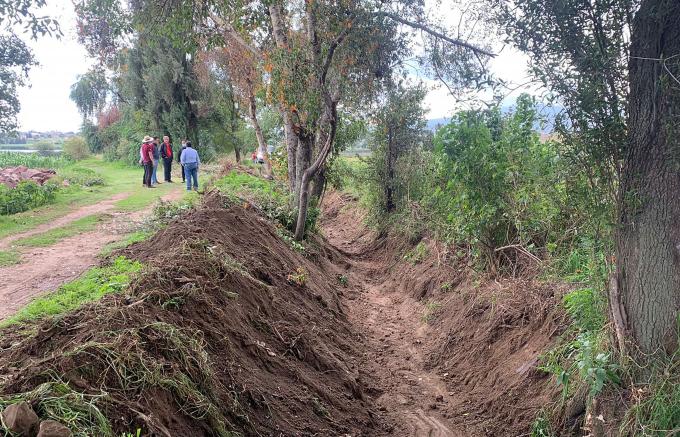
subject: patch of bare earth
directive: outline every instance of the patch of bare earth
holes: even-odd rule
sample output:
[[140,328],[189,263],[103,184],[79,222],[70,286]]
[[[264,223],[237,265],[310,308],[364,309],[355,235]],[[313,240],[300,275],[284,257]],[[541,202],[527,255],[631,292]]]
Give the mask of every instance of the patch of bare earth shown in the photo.
[[464,262],[456,259],[436,242],[427,240],[428,254],[422,262],[415,264],[403,260],[404,253],[412,247],[406,242],[373,233],[361,225],[362,213],[352,206],[353,199],[331,192],[326,201],[321,221],[324,237],[339,253],[334,261],[347,277],[351,292],[344,294],[348,318],[359,332],[365,333],[367,347],[360,365],[370,377],[371,395],[388,421],[393,424],[392,434],[398,436],[508,436],[529,435],[530,427],[540,410],[553,402],[558,394],[548,375],[537,369],[540,354],[552,345],[564,327],[563,313],[557,310],[563,289],[558,286],[530,281],[505,280],[476,284],[471,281],[472,273]]
[[[61,285],[78,277],[84,272],[98,263],[97,256],[106,245],[120,240],[132,230],[136,228],[148,213],[149,209],[132,212],[110,212],[116,203],[129,195],[121,192],[104,201],[81,208],[56,220],[26,232],[10,236],[1,241],[0,245],[23,238],[65,226],[74,221],[93,214],[107,214],[111,220],[104,220],[94,231],[83,233],[62,239],[52,246],[32,248],[22,253],[22,263],[0,268],[0,320],[12,315],[36,297],[46,292],[54,291]],[[163,196],[163,200],[177,200],[184,194],[180,189]]]

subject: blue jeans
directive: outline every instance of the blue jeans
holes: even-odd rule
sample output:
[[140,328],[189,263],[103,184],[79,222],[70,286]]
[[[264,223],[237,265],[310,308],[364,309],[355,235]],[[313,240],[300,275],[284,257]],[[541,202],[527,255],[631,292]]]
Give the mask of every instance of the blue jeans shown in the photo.
[[191,190],[191,182],[193,178],[193,187],[195,190],[198,189],[198,163],[185,163],[183,167],[187,186],[187,190]]
[[151,182],[152,184],[156,184],[158,183],[157,176],[157,170],[159,162],[158,160],[154,159],[153,162],[153,166],[151,178]]

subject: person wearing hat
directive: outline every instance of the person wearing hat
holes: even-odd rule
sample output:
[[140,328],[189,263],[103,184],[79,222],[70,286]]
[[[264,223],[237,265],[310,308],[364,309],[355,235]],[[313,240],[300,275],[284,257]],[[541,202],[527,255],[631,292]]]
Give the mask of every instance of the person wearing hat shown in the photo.
[[186,148],[181,152],[180,161],[183,167],[188,191],[191,190],[191,184],[193,178],[193,190],[197,192],[198,186],[198,168],[200,164],[200,159],[197,151],[192,146],[191,141],[186,141]]
[[141,157],[140,162],[144,167],[144,185],[148,188],[156,188],[151,184],[151,180],[153,169],[154,153],[153,142],[153,138],[148,135],[144,137],[143,142],[141,148]]

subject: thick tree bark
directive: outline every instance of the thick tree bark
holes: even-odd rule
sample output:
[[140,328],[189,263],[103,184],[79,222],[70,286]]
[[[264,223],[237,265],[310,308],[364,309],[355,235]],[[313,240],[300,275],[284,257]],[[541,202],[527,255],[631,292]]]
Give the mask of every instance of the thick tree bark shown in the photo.
[[[297,241],[301,241],[304,237],[307,216],[310,191],[310,185],[312,180],[325,164],[328,157],[332,149],[337,127],[337,101],[333,100],[328,96],[326,96],[326,106],[325,110],[328,115],[329,125],[330,130],[315,160],[302,174],[300,186],[298,208],[298,215],[294,237]],[[309,148],[311,151],[311,144]]]
[[630,69],[630,116],[628,149],[625,156],[620,193],[620,220],[617,238],[618,268],[612,303],[613,313],[618,315],[621,330],[632,337],[634,347],[645,356],[664,351],[668,354],[677,348],[677,319],[680,306],[680,159],[680,84],[673,78],[668,69],[679,78],[678,57],[672,62],[660,61],[680,54],[680,2],[676,0],[644,0],[636,16],[632,33]]

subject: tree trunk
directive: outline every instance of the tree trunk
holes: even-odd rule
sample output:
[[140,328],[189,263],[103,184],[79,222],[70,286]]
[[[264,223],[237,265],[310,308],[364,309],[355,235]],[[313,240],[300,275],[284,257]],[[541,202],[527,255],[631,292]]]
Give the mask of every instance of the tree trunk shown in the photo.
[[294,194],[297,185],[296,180],[296,159],[298,147],[298,137],[295,135],[291,119],[290,114],[286,108],[282,107],[280,110],[283,118],[287,156],[287,165],[289,189]]
[[249,95],[249,115],[254,128],[258,144],[259,149],[263,151],[263,153],[265,164],[265,175],[268,179],[272,177],[271,161],[270,160],[266,142],[262,131],[257,118],[256,107],[256,102],[255,97],[251,92]]
[[238,128],[238,115],[236,107],[236,101],[235,99],[233,85],[229,81],[230,102],[231,110],[230,119],[230,135],[232,139],[235,157],[237,163],[241,164],[241,154],[240,145],[236,135]]
[[618,264],[613,306],[614,313],[619,312],[623,331],[631,336],[636,348],[645,355],[674,351],[677,347],[678,311],[680,307],[680,173],[680,129],[677,121],[680,114],[680,85],[669,73],[666,67],[679,78],[678,57],[666,63],[654,59],[665,59],[680,54],[680,3],[676,0],[644,0],[636,16],[633,24],[630,68],[630,115],[628,147],[624,162],[619,202],[620,212],[617,245]]
[[392,127],[390,123],[388,127],[387,139],[386,162],[385,198],[385,207],[387,212],[392,212],[395,208],[393,191],[394,181],[394,177],[393,140]]

